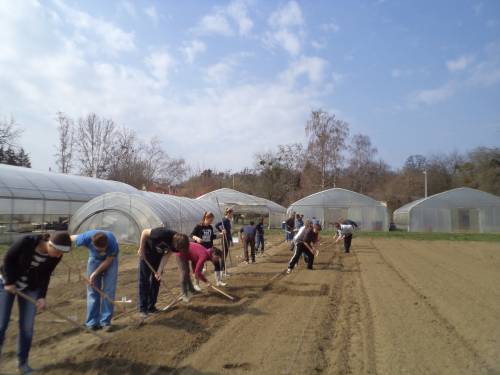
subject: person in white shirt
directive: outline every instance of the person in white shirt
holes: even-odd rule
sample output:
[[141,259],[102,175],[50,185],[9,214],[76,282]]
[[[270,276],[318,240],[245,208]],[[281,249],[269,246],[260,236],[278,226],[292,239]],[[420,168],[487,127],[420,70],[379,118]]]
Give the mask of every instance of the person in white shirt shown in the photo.
[[335,243],[339,243],[342,239],[344,242],[344,247],[345,253],[349,253],[350,251],[354,229],[354,225],[344,224],[340,224],[339,222],[335,222],[334,225],[336,229],[337,232],[335,237],[334,238]]

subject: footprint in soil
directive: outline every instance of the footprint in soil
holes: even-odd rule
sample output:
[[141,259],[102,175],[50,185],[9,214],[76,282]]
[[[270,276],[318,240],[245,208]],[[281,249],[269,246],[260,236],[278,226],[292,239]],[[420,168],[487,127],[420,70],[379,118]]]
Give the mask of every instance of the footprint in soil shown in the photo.
[[251,368],[251,367],[250,363],[246,363],[246,362],[244,363],[227,363],[223,365],[223,368],[226,369],[237,369],[250,370]]

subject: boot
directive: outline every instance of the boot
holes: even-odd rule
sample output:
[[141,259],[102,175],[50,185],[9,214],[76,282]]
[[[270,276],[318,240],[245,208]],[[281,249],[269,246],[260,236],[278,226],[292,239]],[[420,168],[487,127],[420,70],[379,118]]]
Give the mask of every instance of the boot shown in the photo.
[[217,271],[215,272],[216,286],[226,286],[227,284],[222,281],[222,273],[221,271]]

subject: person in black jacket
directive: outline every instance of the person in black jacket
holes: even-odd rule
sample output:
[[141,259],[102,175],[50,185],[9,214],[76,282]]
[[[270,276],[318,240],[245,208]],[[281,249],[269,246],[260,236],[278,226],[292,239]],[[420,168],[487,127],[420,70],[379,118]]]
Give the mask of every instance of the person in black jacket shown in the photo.
[[64,253],[68,253],[71,249],[71,239],[68,232],[55,232],[50,235],[28,235],[20,238],[14,242],[5,254],[2,266],[0,268],[0,353],[2,348],[12,309],[16,295],[16,291],[20,291],[36,300],[36,306],[18,295],[18,303],[19,315],[18,364],[20,373],[28,374],[33,371],[27,364],[33,336],[35,315],[37,310],[43,310],[45,306],[45,300],[51,276]]
[[264,220],[262,217],[259,222],[256,226],[256,243],[255,247],[256,251],[258,253],[260,248],[260,256],[264,256],[265,243],[264,236]]
[[222,238],[222,246],[224,255],[221,259],[220,266],[222,272],[226,269],[226,262],[229,252],[229,248],[233,245],[232,230],[232,224],[231,222],[233,218],[233,209],[229,208],[225,210],[225,215],[221,222],[217,223],[215,226],[219,233],[223,233]]

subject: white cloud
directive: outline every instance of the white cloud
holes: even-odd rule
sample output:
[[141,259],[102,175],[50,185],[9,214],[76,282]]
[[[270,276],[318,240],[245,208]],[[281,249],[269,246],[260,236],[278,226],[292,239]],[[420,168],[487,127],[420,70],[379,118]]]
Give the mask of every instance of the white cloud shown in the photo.
[[194,30],[197,34],[204,35],[217,34],[227,36],[231,36],[235,34],[235,31],[230,21],[232,21],[238,30],[239,34],[245,36],[249,34],[253,27],[253,22],[248,13],[248,8],[246,4],[243,0],[234,0],[225,7],[214,7],[211,13],[204,15],[197,26]]
[[470,56],[464,56],[466,55],[455,58],[457,59],[447,61],[446,64],[447,67],[450,72],[455,72],[465,70],[474,61],[474,57]]
[[122,10],[129,15],[129,16],[134,17],[137,15],[137,11],[134,4],[129,1],[125,0],[119,3],[119,9]]
[[135,38],[133,32],[127,32],[112,23],[93,16],[76,8],[74,8],[59,0],[54,0],[54,3],[69,27],[74,28],[74,40],[82,45],[96,44],[95,48],[103,52],[110,51],[114,53],[131,51],[135,49]]
[[299,54],[302,48],[302,43],[305,34],[304,29],[304,20],[301,9],[297,2],[291,1],[274,11],[268,19],[268,23],[271,29],[270,31],[266,32],[264,39],[264,43],[270,47],[279,46],[289,53],[290,55],[295,56]]
[[162,50],[158,50],[150,53],[145,59],[145,64],[149,69],[151,74],[157,81],[159,85],[166,85],[168,82],[168,77],[170,72],[175,65],[175,61],[166,51]]
[[206,51],[206,44],[201,41],[197,40],[192,40],[192,41],[188,43],[184,43],[183,47],[181,47],[181,51],[184,55],[186,60],[189,64],[193,63],[197,55],[198,55]]
[[327,65],[327,61],[321,58],[317,57],[308,57],[302,56],[301,58],[291,63],[289,67],[281,76],[287,83],[291,85],[295,84],[298,79],[304,76],[308,79],[309,83],[314,84],[322,83],[324,78],[325,72]]
[[304,20],[301,9],[299,5],[296,1],[290,1],[284,6],[279,8],[279,9],[272,13],[269,19],[269,23],[276,28],[287,28],[297,26],[304,26]]
[[340,30],[340,26],[334,22],[333,21],[325,24],[323,24],[321,25],[321,29],[326,32],[337,32]]
[[430,105],[442,102],[454,95],[456,91],[456,87],[452,83],[448,83],[439,87],[431,89],[426,89],[418,91],[412,95],[411,100],[410,98],[411,105],[422,105],[420,104]]
[[227,83],[233,71],[235,65],[234,61],[229,60],[225,61],[222,61],[218,63],[214,64],[210,66],[206,69],[205,80],[210,83],[218,85],[222,85]]
[[152,22],[154,26],[157,26],[159,21],[160,16],[155,6],[153,5],[149,5],[151,6],[148,6],[144,9],[144,13],[149,17]]
[[313,40],[311,43],[312,47],[318,50],[320,50],[326,48],[326,43],[325,41],[321,41]]

